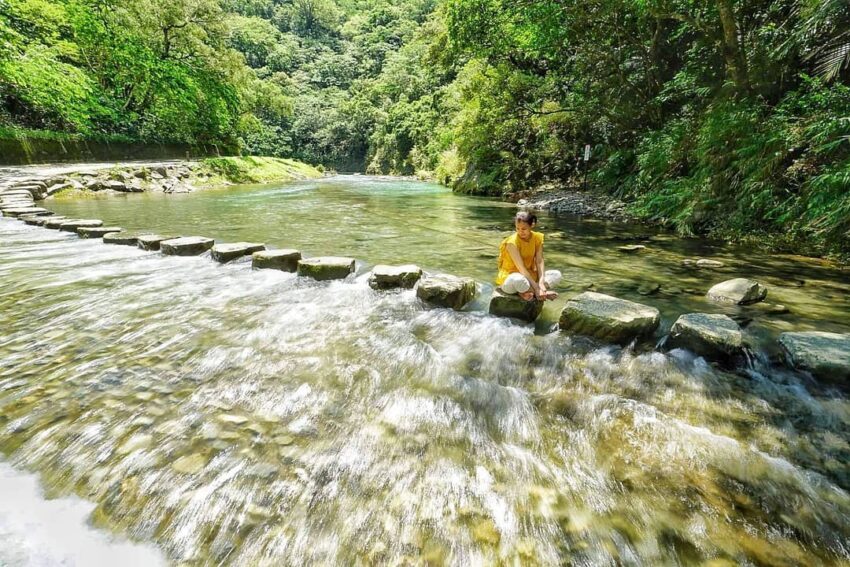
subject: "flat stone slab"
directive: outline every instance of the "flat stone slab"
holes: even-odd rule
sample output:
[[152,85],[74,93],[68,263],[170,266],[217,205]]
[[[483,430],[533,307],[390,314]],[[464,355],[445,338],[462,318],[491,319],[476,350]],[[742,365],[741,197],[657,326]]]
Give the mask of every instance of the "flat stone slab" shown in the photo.
[[212,257],[216,260],[223,263],[248,255],[265,250],[265,245],[261,243],[238,242],[238,243],[217,244],[212,247],[211,252]]
[[497,289],[493,293],[489,307],[489,314],[497,316],[517,319],[528,322],[534,322],[540,315],[544,306],[544,301],[534,299],[530,300],[524,300],[518,295],[514,294],[512,295],[506,294]]
[[53,213],[49,210],[38,207],[13,207],[1,209],[4,216],[15,217],[23,215],[52,215]]
[[794,368],[809,372],[816,378],[829,381],[840,382],[850,379],[850,334],[843,334],[824,332],[788,332],[780,334],[779,343],[785,353],[787,362]]
[[303,259],[298,262],[297,272],[299,276],[309,277],[316,280],[323,281],[339,279],[343,279],[355,271],[355,261],[353,258],[328,256]]
[[[38,226],[58,229],[62,222],[69,219],[62,216],[38,216],[33,219],[34,226]],[[48,227],[48,223],[53,223],[54,226]]]
[[745,345],[742,331],[739,325],[728,316],[720,314],[691,313],[681,315],[672,326],[667,344],[673,348],[684,348],[706,358],[721,359],[729,358],[742,353]]
[[190,256],[199,255],[211,249],[215,243],[213,239],[202,237],[182,237],[174,239],[165,240],[160,243],[160,249],[163,254],[181,256]]
[[41,216],[25,215],[21,215],[23,216],[16,217],[23,222],[28,225],[38,226],[40,221],[50,217]]
[[730,303],[744,305],[758,302],[763,300],[767,295],[767,289],[761,284],[754,280],[743,278],[735,278],[715,285],[708,291],[707,296],[711,300],[723,303]]
[[78,228],[85,227],[97,227],[102,226],[103,222],[101,220],[91,219],[74,219],[70,220],[67,220],[60,225],[60,231],[76,232]]
[[111,226],[113,227],[79,227],[77,230],[78,235],[83,238],[100,238],[110,233],[122,232],[120,231],[124,230],[120,227]]
[[418,266],[411,264],[394,266],[388,265],[376,265],[371,272],[368,283],[374,289],[379,290],[395,288],[404,288],[408,289],[413,288],[416,283],[421,277],[423,272]]
[[103,235],[103,242],[109,244],[137,246],[138,242],[138,237],[137,235],[125,232],[112,232]]
[[561,313],[559,323],[561,329],[571,333],[585,335],[604,340],[624,344],[638,337],[652,334],[658,327],[660,320],[660,312],[656,308],[595,292],[585,292],[568,301]]
[[137,246],[142,249],[148,251],[158,251],[162,242],[168,240],[172,240],[176,237],[170,236],[165,236],[154,234],[146,234],[137,236]]
[[278,250],[269,250],[252,253],[252,267],[256,269],[275,269],[288,272],[297,272],[298,264],[302,257],[300,251],[292,249],[282,249]]
[[476,285],[473,279],[444,274],[425,276],[420,280],[416,289],[417,297],[429,303],[442,307],[446,307],[460,310],[470,301],[474,298],[476,291]]

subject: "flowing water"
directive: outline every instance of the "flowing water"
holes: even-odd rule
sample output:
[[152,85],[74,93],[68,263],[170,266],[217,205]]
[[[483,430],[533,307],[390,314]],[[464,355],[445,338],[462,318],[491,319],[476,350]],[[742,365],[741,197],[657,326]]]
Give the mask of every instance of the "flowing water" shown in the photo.
[[[845,391],[776,365],[775,336],[784,329],[848,331],[850,322],[846,274],[809,259],[767,256],[742,248],[678,239],[641,226],[542,217],[548,266],[564,270],[562,295],[533,327],[485,315],[498,242],[510,230],[513,206],[454,195],[434,185],[394,180],[342,177],[277,186],[228,188],[183,195],[102,196],[47,201],[48,208],[65,215],[96,218],[127,228],[299,248],[309,255],[351,255],[358,259],[358,277],[320,284],[277,271],[252,271],[247,260],[219,266],[208,258],[171,258],[0,219],[0,449],[14,469],[38,474],[48,498],[83,498],[95,533],[135,540],[102,548],[103,557],[156,546],[164,561],[189,565],[453,565],[531,564],[548,565],[846,565],[850,559],[850,406]],[[622,349],[550,331],[564,298],[589,288],[648,303],[662,309],[664,330],[683,311],[728,312],[744,322],[757,357],[753,367],[726,373],[683,351],[661,353],[646,345]],[[427,270],[473,276],[482,283],[480,298],[463,312],[425,307],[411,291],[375,292],[365,283],[368,266],[377,263],[415,262]],[[743,274],[769,286],[768,301],[788,306],[789,314],[773,314],[763,308],[720,308],[702,298],[710,284]],[[0,565],[75,563],[57,541],[18,529],[0,554]],[[723,259],[727,267],[714,273],[681,268],[681,259],[697,256]],[[647,251],[633,257],[615,249],[630,241],[647,244]],[[10,516],[9,505],[0,507],[0,538]],[[33,509],[52,505],[30,498]]]

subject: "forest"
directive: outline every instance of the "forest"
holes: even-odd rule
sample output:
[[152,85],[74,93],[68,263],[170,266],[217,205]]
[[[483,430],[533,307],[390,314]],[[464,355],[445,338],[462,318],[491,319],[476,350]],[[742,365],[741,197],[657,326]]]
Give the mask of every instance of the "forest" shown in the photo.
[[417,175],[437,180],[459,192],[497,196],[522,194],[542,186],[579,187],[584,144],[591,145],[590,187],[628,202],[635,215],[676,228],[681,234],[767,242],[773,249],[850,258],[850,3],[842,0],[294,0],[0,0],[0,137],[48,137],[217,146],[245,154],[294,158],[341,171]]

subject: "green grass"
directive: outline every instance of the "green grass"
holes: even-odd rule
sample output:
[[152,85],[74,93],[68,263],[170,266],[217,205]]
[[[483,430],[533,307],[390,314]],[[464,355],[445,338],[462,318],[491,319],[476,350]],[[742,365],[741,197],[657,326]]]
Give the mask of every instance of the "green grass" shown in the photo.
[[321,177],[324,173],[320,169],[291,159],[245,156],[247,157],[226,157],[208,158],[201,161],[203,169],[196,171],[196,175],[203,172],[214,175],[212,179],[204,184],[214,184],[216,179],[232,183],[265,183],[290,180]]

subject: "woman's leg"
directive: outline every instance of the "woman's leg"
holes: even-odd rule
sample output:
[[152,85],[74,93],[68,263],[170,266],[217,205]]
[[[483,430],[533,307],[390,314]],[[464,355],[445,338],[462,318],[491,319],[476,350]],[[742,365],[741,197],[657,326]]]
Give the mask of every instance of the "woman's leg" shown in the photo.
[[561,282],[562,278],[562,273],[558,270],[547,270],[544,276],[544,280],[547,288],[551,288],[557,286]]
[[510,295],[517,294],[522,294],[528,292],[531,288],[530,283],[526,277],[519,273],[511,273],[504,281],[500,287],[503,292]]

